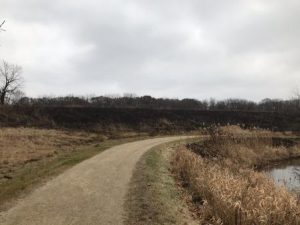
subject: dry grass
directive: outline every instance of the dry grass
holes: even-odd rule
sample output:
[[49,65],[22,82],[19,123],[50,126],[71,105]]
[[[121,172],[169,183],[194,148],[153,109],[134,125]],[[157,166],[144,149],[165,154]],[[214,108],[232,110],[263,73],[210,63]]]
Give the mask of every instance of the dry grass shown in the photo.
[[52,130],[24,128],[4,128],[0,130],[0,212],[9,208],[13,205],[16,198],[24,196],[32,190],[52,177],[57,175],[80,162],[93,156],[113,146],[132,141],[143,139],[148,136],[139,136],[135,133],[121,133],[119,139],[107,139],[105,135],[100,134],[74,131]]
[[300,210],[296,197],[283,188],[276,188],[274,183],[261,173],[253,171],[249,169],[244,169],[238,173],[234,172],[228,167],[202,158],[187,149],[183,148],[176,152],[175,161],[175,169],[182,179],[189,184],[189,188],[195,193],[203,198],[203,203],[205,203],[205,213],[201,216],[207,221],[216,221],[211,224],[244,225],[261,224],[270,225],[295,225],[300,223]]
[[288,147],[282,144],[276,145],[274,143],[274,138],[279,138],[283,135],[278,133],[273,133],[269,131],[257,129],[249,130],[244,130],[237,126],[226,126],[228,127],[214,128],[210,129],[210,139],[206,141],[204,147],[216,153],[216,155],[223,159],[226,158],[232,162],[240,167],[260,166],[273,161],[281,160],[300,156],[300,147],[296,145],[292,147]]
[[201,220],[203,224],[246,225],[258,224],[263,225],[296,225],[300,224],[300,208],[297,197],[288,191],[283,187],[279,188],[275,186],[274,182],[262,173],[253,170],[254,165],[265,163],[269,161],[287,158],[293,155],[299,155],[299,148],[296,146],[290,148],[282,146],[273,146],[272,141],[272,132],[257,130],[242,130],[237,127],[226,127],[219,129],[213,129],[211,132],[211,137],[203,147],[208,148],[214,152],[214,157],[203,157],[183,147],[176,151],[173,161],[174,168],[176,173],[188,188],[194,196],[197,196]]
[[197,220],[193,219],[187,205],[182,196],[175,182],[175,180],[170,171],[171,167],[170,162],[170,155],[177,146],[178,148],[179,142],[166,144],[156,147],[152,149],[142,156],[141,160],[138,163],[131,180],[129,190],[124,207],[126,212],[124,224],[129,225],[188,225],[198,225]]
[[61,151],[71,150],[76,146],[85,144],[90,143],[96,139],[99,139],[98,135],[89,133],[81,132],[70,132],[58,130],[53,130],[26,128],[2,128],[0,131],[0,168],[6,168],[11,167],[33,161],[39,160],[45,157],[50,157],[57,154]]

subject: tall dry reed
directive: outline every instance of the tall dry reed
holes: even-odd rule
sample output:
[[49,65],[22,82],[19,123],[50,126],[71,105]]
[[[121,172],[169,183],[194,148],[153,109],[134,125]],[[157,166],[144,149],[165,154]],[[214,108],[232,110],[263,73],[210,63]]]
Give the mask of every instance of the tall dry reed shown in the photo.
[[[173,161],[176,174],[188,185],[189,189],[193,194],[202,198],[205,210],[202,210],[202,217],[208,219],[211,224],[238,225],[300,225],[300,208],[297,197],[289,192],[283,187],[276,187],[273,181],[264,174],[253,170],[256,165],[262,165],[274,160],[284,159],[300,154],[299,147],[295,146],[290,148],[281,145],[275,146],[272,139],[277,135],[269,131],[256,129],[248,130],[244,130],[237,126],[229,126],[225,127],[211,127],[208,131],[211,137],[203,142],[198,149],[191,151],[185,147],[180,148],[175,154]],[[218,221],[213,223],[210,221]]]
[[244,130],[237,126],[227,126],[225,127],[213,127],[209,129],[210,138],[206,141],[204,147],[212,151],[216,154],[222,158],[226,158],[239,166],[246,167],[256,166],[263,165],[269,162],[278,160],[287,159],[291,157],[300,156],[300,148],[297,146],[289,147],[282,145],[274,145],[274,138],[279,135],[268,131],[256,129],[248,130]]
[[181,148],[175,153],[174,162],[175,172],[189,185],[189,189],[195,194],[199,195],[207,204],[210,209],[209,211],[215,219],[219,219],[225,225],[251,225],[255,224],[266,225],[300,225],[300,210],[296,197],[283,188],[277,188],[273,182],[261,173],[248,169],[244,169],[238,173],[234,172],[228,167],[201,157],[185,148]]

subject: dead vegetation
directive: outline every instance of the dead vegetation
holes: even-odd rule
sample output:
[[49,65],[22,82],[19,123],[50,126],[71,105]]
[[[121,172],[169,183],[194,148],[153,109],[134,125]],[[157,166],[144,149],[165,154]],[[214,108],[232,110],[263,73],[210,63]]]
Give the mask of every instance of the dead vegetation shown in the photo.
[[188,148],[205,158],[211,158],[221,160],[225,163],[232,163],[241,167],[258,167],[274,161],[293,158],[300,157],[300,148],[298,143],[279,133],[275,133],[270,131],[257,129],[248,130],[244,130],[237,126],[228,126],[224,127],[212,127],[208,129],[209,139],[196,143],[191,144]]
[[[268,131],[258,130],[243,130],[237,127],[232,126],[219,129],[212,129],[210,132],[210,138],[202,143],[198,149],[194,145],[192,151],[183,146],[174,154],[173,163],[174,171],[181,180],[183,185],[188,189],[193,196],[194,202],[197,206],[202,224],[246,225],[258,224],[265,225],[293,225],[300,224],[300,207],[296,195],[289,192],[283,187],[276,187],[273,181],[264,174],[253,169],[257,166],[276,160],[285,159],[290,157],[299,156],[300,150],[296,144],[293,146],[287,146],[276,144],[272,141],[274,137],[278,138],[279,134],[275,134]],[[210,156],[209,152],[214,152]]]
[[176,182],[171,173],[170,156],[172,154],[174,147],[179,145],[179,141],[175,143],[166,144],[156,147],[144,154],[138,163],[132,177],[124,208],[126,212],[125,224],[128,225],[185,225],[198,225],[197,220],[194,220],[189,210],[187,205],[183,199],[181,194],[177,187]]
[[10,207],[14,202],[17,197],[25,195],[38,185],[46,181],[51,177],[55,176],[78,163],[97,154],[106,149],[119,144],[141,139],[147,136],[141,134],[124,132],[118,132],[118,138],[112,139],[100,133],[59,130],[28,128],[2,128],[0,131],[0,212]]
[[27,163],[40,160],[46,157],[52,157],[64,151],[71,151],[78,146],[90,143],[96,140],[100,140],[102,138],[100,136],[92,133],[80,132],[70,132],[58,130],[35,129],[31,128],[2,128],[0,131],[0,173],[4,173],[7,171],[12,171],[14,168]]

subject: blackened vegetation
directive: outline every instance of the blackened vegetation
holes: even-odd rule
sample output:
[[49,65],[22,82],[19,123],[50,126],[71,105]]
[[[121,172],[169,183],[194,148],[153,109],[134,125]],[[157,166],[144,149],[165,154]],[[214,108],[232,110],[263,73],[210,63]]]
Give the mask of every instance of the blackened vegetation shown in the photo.
[[273,137],[272,139],[272,143],[274,147],[284,146],[285,147],[289,148],[297,145],[298,143],[299,145],[299,139],[297,138],[283,138]]
[[188,144],[186,145],[189,150],[190,148],[190,150],[204,158],[216,158],[221,157],[220,152],[215,148],[210,145],[210,141],[206,140],[206,141],[197,142]]
[[161,133],[167,133],[185,131],[191,131],[217,124],[217,125],[238,124],[244,127],[255,127],[268,128],[274,130],[285,130],[300,131],[300,113],[291,113],[291,114],[275,112],[256,112],[234,111],[220,111],[164,109],[128,108],[105,108],[88,106],[84,107],[76,106],[70,106],[66,107],[62,106],[24,106],[16,105],[14,106],[4,106],[0,108],[0,126],[23,126],[53,128],[63,128],[95,130],[124,129],[146,132]]
[[150,96],[144,96],[138,97],[132,94],[127,94],[122,97],[118,96],[80,97],[76,96],[56,97],[31,98],[25,97],[21,98],[14,104],[32,106],[83,106],[107,108],[126,108],[159,109],[174,109],[210,111],[223,111],[266,112],[295,113],[300,112],[300,95],[298,95],[293,99],[289,100],[271,99],[265,99],[258,103],[256,102],[240,99],[230,99],[219,101],[213,99],[205,100],[190,99],[186,98],[181,100],[177,99],[159,98],[154,98]]

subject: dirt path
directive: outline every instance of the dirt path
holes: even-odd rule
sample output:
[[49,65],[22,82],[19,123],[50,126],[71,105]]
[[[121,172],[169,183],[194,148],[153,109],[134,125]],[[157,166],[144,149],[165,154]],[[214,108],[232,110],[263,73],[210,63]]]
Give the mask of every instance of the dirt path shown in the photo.
[[92,158],[81,163],[52,180],[42,187],[36,190],[8,211],[0,215],[0,224],[3,225],[105,225],[119,225],[123,224],[123,205],[133,170],[140,157],[148,150],[156,145],[180,139],[185,137],[168,137],[166,138],[159,138],[129,143],[114,147]]

